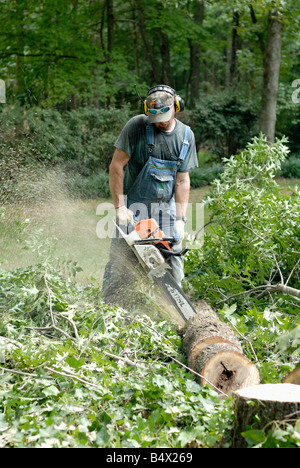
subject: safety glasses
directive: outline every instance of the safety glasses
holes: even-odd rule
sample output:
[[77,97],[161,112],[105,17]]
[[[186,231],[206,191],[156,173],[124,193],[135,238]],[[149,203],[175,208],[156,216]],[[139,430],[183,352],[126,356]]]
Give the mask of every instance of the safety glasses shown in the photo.
[[173,107],[173,103],[171,106],[167,106],[160,109],[148,109],[149,113],[154,114],[164,114],[168,112],[169,112],[169,110]]

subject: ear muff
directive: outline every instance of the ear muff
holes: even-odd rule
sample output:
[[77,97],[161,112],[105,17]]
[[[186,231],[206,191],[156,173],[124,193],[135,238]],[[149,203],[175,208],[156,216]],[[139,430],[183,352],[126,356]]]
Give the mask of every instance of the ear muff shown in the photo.
[[144,114],[147,116],[149,115],[147,104],[147,102],[145,99],[143,103]]
[[[151,94],[158,91],[162,91],[166,92],[170,94],[175,97],[174,98],[175,112],[182,112],[184,109],[184,101],[180,96],[176,94],[175,90],[169,86],[165,85],[157,85],[151,88],[150,88],[148,92],[147,97]],[[147,117],[149,114],[147,106],[147,102],[145,99],[143,103],[144,113]]]
[[179,95],[175,95],[175,103],[174,101],[175,108],[175,112],[182,112],[184,109],[184,101]]

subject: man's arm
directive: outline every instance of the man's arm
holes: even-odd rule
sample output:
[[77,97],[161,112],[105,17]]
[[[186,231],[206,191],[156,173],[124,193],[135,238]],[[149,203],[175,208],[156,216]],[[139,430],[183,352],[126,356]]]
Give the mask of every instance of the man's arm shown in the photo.
[[177,175],[175,185],[175,189],[174,194],[175,192],[176,212],[176,216],[178,217],[182,216],[183,217],[186,215],[187,205],[189,201],[190,185],[190,178],[188,172],[178,172]]
[[113,199],[115,207],[117,208],[125,204],[123,192],[123,171],[130,158],[126,153],[119,149],[116,149],[111,162],[109,169],[109,181],[110,189]]

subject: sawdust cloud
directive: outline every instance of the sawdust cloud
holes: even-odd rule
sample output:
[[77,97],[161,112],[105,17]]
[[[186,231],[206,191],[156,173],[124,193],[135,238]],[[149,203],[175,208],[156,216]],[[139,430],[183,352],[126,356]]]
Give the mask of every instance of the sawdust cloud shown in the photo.
[[108,258],[108,239],[99,239],[96,234],[96,227],[97,223],[96,210],[99,200],[83,200],[73,195],[68,188],[68,183],[72,176],[60,168],[37,166],[22,166],[15,160],[1,162],[0,167],[0,207],[4,208],[4,216],[0,221],[1,236],[0,243],[0,262],[2,262],[2,268],[11,269],[26,266],[37,260],[35,252],[24,251],[24,245],[32,245],[33,240],[37,243],[51,246],[53,254],[53,261],[58,258],[76,262],[83,271],[77,274],[76,280],[85,283],[92,277],[94,281],[101,282],[105,263]]

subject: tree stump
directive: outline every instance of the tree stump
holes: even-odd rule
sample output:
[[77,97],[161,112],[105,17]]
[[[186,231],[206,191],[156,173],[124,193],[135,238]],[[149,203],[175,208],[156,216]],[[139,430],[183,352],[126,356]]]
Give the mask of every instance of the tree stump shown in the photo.
[[230,435],[232,448],[247,448],[247,442],[241,434],[249,428],[261,430],[274,421],[289,422],[291,423],[299,418],[300,404],[300,385],[285,383],[278,384],[263,384],[241,389],[235,392],[233,396],[233,405],[235,413],[235,425]]
[[183,347],[188,359],[188,366],[202,377],[196,377],[197,381],[202,385],[208,384],[222,393],[228,395],[237,390],[246,387],[259,384],[259,375],[258,371],[251,361],[243,355],[243,351],[236,334],[229,325],[221,321],[210,305],[201,300],[197,305],[197,314],[188,321],[183,332]]

